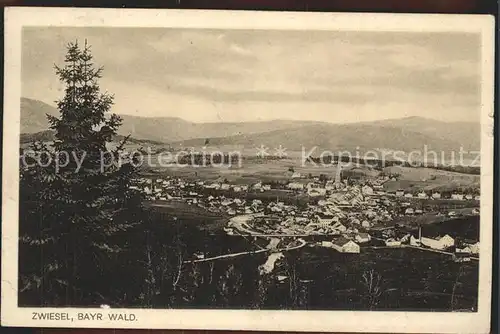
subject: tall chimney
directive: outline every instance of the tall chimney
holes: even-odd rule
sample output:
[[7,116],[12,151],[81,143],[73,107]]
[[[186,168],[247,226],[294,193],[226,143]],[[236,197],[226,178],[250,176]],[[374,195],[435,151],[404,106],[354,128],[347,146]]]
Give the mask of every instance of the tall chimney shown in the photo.
[[338,161],[337,168],[335,178],[335,184],[337,184],[337,185],[341,183],[341,174],[342,168],[340,164],[340,157]]
[[419,239],[420,243],[422,239],[422,228],[423,227],[419,226]]

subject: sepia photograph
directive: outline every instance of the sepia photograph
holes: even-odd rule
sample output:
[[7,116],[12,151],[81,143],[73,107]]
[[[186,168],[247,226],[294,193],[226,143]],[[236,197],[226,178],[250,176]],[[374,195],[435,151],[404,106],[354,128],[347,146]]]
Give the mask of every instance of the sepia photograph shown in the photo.
[[315,331],[490,332],[493,212],[493,18],[487,16],[241,12],[213,11],[29,8],[6,10],[6,36],[2,234],[2,324],[15,326],[265,330]]

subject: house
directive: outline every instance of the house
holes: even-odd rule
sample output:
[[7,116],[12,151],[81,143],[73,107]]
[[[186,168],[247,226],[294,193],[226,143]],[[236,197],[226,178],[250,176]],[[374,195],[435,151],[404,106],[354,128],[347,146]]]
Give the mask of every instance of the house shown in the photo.
[[390,238],[386,240],[385,241],[386,246],[391,247],[397,247],[401,246],[402,242],[402,241],[397,240],[393,238]]
[[239,186],[234,186],[233,189],[234,192],[238,192],[242,191],[242,188]]
[[455,241],[454,238],[453,238],[447,234],[446,235],[440,238],[439,241],[444,249],[445,248],[451,247],[455,245]]
[[410,240],[411,235],[409,234],[404,235],[401,239],[400,238],[401,243],[408,243]]
[[456,193],[451,195],[451,199],[458,200],[462,200],[464,199],[464,195],[462,194],[458,194]]
[[356,242],[361,243],[365,243],[370,241],[371,240],[371,236],[367,233],[358,233],[355,238]]
[[361,196],[357,196],[352,199],[350,203],[353,206],[358,206],[362,204],[363,200],[362,196],[360,195]]
[[478,208],[474,208],[472,211],[472,214],[476,215],[480,213],[480,210]]
[[423,214],[423,210],[421,209],[415,209],[414,213],[415,211],[415,214]]
[[433,249],[443,250],[449,247],[454,246],[455,242],[455,241],[451,236],[447,235],[444,236],[440,238],[436,239],[435,239],[423,237],[419,240],[421,244]]
[[337,230],[337,231],[343,233],[341,232],[346,232],[347,230],[347,228],[342,224],[338,222],[336,222],[332,227],[332,229]]
[[473,198],[474,197],[470,194],[466,194],[468,195],[465,195],[465,199],[468,200],[472,200]]
[[274,206],[270,207],[271,212],[282,212],[282,208],[278,206]]
[[307,183],[306,187],[308,190],[311,189],[321,188],[320,184],[315,182],[311,182]]
[[259,206],[263,204],[262,200],[256,199],[255,198],[252,202],[252,205],[255,206]]
[[331,191],[336,189],[336,186],[334,182],[330,180],[331,181],[327,181],[325,185],[325,189],[328,191]]
[[232,204],[233,202],[233,200],[229,199],[223,199],[225,200],[221,201],[221,205],[224,206],[228,206]]
[[297,172],[294,172],[291,177],[293,179],[301,178],[302,176],[301,177],[301,173]]
[[332,224],[334,221],[338,221],[338,219],[336,216],[320,213],[315,216],[317,220],[319,225],[327,226]]
[[373,188],[367,185],[366,185],[364,186],[363,186],[361,190],[362,190],[362,194],[365,195],[373,195],[374,193],[374,192]]
[[361,222],[359,219],[355,218],[351,218],[350,221],[351,224],[354,224],[358,225],[362,223]]
[[288,189],[295,190],[303,190],[304,188],[304,184],[297,182],[290,182],[287,186]]
[[342,237],[332,241],[333,244],[332,247],[333,248],[340,252],[345,253],[360,253],[360,247],[358,244],[351,240]]
[[471,251],[472,254],[479,254],[480,249],[480,245],[479,242],[477,242],[474,244],[469,245],[469,247]]
[[476,195],[474,199],[477,201],[481,200],[480,199],[480,195]]
[[318,201],[318,206],[324,206],[328,205],[328,201],[322,199]]
[[363,214],[368,218],[372,219],[376,217],[377,215],[377,213],[371,209],[369,209],[364,211],[363,210]]
[[277,279],[279,283],[284,283],[288,278],[288,276],[280,275],[279,276],[278,274]]
[[465,253],[469,254],[473,252],[472,251],[470,247],[468,246],[463,247],[465,248],[459,248],[457,247],[455,251],[457,253]]
[[255,184],[251,187],[254,189],[258,190],[262,189],[262,184],[263,183],[259,182]]
[[356,228],[354,227],[351,227],[347,228],[347,229],[345,233],[350,234],[360,233],[358,232],[360,231]]
[[262,190],[268,191],[271,190],[271,185],[262,185]]
[[421,192],[417,194],[417,197],[420,199],[427,199],[428,197],[426,193],[425,192]]
[[410,237],[410,245],[413,246],[419,247],[421,246],[421,242],[419,238],[415,238],[412,234]]
[[369,221],[365,220],[361,223],[362,227],[366,228],[370,228],[371,227],[371,223]]
[[432,193],[431,197],[433,198],[431,199],[441,199],[441,194],[439,192],[436,192]]
[[409,193],[407,193],[403,196],[406,198],[413,198],[413,194]]
[[448,214],[448,217],[456,217],[457,215],[458,214],[454,211],[450,211]]
[[413,208],[408,208],[405,210],[405,214],[410,215],[414,214],[415,213]]
[[321,247],[329,248],[333,248],[333,242],[329,241],[323,241],[319,243]]
[[220,189],[223,190],[229,190],[230,188],[230,184],[222,183]]
[[400,197],[404,196],[404,191],[402,190],[397,190],[395,194],[396,196]]
[[312,197],[322,196],[326,195],[326,189],[322,188],[309,188],[308,191],[308,195]]
[[348,207],[346,206],[351,206],[351,205],[348,201],[344,200],[340,200],[338,203],[339,206]]

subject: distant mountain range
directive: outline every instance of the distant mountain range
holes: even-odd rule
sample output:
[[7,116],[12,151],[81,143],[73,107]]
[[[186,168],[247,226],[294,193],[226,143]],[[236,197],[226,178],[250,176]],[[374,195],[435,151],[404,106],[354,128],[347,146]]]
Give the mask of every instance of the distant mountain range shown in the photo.
[[[308,153],[314,146],[319,150],[329,150],[336,152],[343,150],[347,150],[352,153],[359,149],[360,153],[370,150],[401,150],[407,152],[416,150],[420,151],[424,149],[423,144],[427,145],[429,150],[450,152],[459,150],[460,143],[445,139],[440,139],[420,132],[404,130],[400,128],[366,124],[319,124],[273,131],[256,134],[249,134],[211,139],[209,144],[215,146],[232,145],[241,145],[255,147],[263,144],[269,147],[277,147],[281,145],[291,150],[299,150],[305,149]],[[178,146],[203,146],[203,139],[193,139],[180,142]]]
[[[322,122],[282,120],[234,123],[195,123],[172,117],[146,117],[121,115],[123,122],[118,135],[131,135],[135,141],[149,141],[167,143],[177,146],[203,146],[208,139],[211,146],[228,145],[258,146],[263,144],[269,147],[283,146],[290,150],[315,147],[332,150],[355,150],[358,146],[360,150],[377,149],[400,150],[407,151],[422,150],[425,143],[429,150],[450,152],[458,151],[461,145],[465,150],[480,150],[480,123],[462,122],[444,122],[418,117],[345,124],[337,124]],[[51,137],[51,133],[46,131],[49,127],[45,114],[58,116],[57,109],[41,101],[25,98],[21,98],[21,126],[22,142],[35,138],[46,140]]]
[[[126,115],[119,115],[123,118],[123,123],[119,130],[119,134],[126,135],[131,134],[134,138],[139,139],[151,140],[166,143],[180,141],[195,138],[202,138],[221,137],[253,133],[258,133],[303,126],[310,124],[319,124],[319,122],[308,122],[283,120],[256,122],[234,123],[195,123],[184,120],[180,118],[170,117],[145,117]],[[57,117],[59,113],[57,109],[41,101],[25,98],[21,98],[21,133],[33,133],[47,130],[49,126],[45,114],[49,114]]]

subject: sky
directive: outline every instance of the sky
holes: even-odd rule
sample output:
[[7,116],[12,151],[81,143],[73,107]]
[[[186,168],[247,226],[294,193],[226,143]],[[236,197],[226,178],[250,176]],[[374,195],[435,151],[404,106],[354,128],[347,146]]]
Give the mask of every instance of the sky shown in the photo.
[[115,96],[114,113],[150,117],[178,117],[195,122],[237,122],[279,119],[310,120],[343,123],[418,116],[445,121],[479,121],[481,89],[480,64],[480,36],[465,33],[305,31],[255,30],[219,30],[164,28],[111,28],[29,27],[22,30],[22,96],[39,100],[54,105],[54,101],[62,97],[63,89],[54,71],[54,64],[63,65],[67,42],[88,40],[96,64],[104,68],[100,86]]

